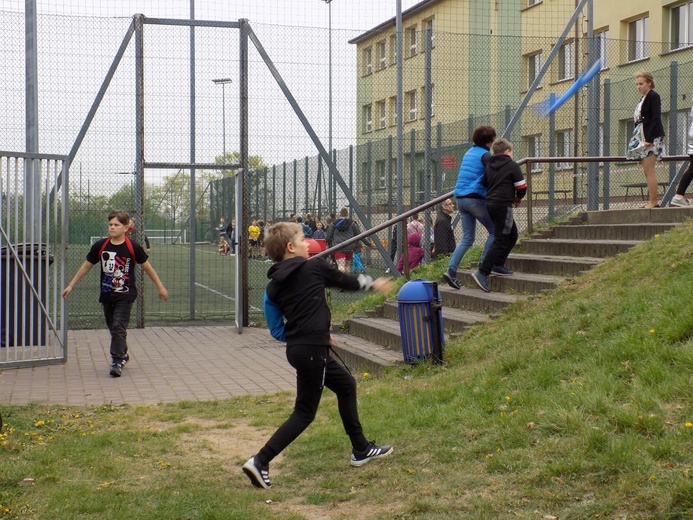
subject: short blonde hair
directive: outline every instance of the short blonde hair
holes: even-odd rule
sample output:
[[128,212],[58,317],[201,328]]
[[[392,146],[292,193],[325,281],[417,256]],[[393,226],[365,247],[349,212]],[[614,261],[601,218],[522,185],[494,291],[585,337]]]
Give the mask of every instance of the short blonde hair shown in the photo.
[[279,222],[270,227],[265,237],[264,243],[265,249],[268,255],[273,262],[278,262],[284,259],[288,243],[292,242],[294,238],[298,234],[303,234],[301,225],[291,222]]
[[492,146],[492,151],[494,155],[498,155],[506,152],[507,151],[512,151],[513,147],[511,143],[507,140],[503,138],[500,138],[495,141]]

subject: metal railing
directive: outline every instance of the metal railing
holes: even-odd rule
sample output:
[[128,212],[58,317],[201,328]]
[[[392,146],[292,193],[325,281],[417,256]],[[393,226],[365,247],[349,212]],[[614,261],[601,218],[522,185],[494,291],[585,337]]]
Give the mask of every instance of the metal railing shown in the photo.
[[[633,161],[621,156],[608,156],[606,157],[530,157],[517,160],[518,165],[525,167],[525,177],[527,181],[526,206],[526,233],[531,234],[534,228],[533,219],[533,205],[532,178],[534,174],[531,166],[538,163],[569,163],[573,164],[582,163],[626,163],[635,164],[639,161]],[[343,248],[399,223],[402,222],[402,237],[406,236],[406,219],[414,215],[437,205],[449,198],[454,198],[454,191],[451,191],[407,211],[365,231],[339,244],[329,248],[310,258],[317,258],[324,257],[339,251]],[[660,204],[664,206],[670,202],[685,165],[683,165],[674,178],[670,181]],[[691,156],[685,155],[660,157],[662,162],[687,162],[691,160]],[[607,188],[602,198],[604,209],[608,209],[609,203],[609,193]],[[405,258],[405,270],[404,275],[408,277],[407,263]],[[392,263],[389,257],[384,259],[388,265]],[[597,207],[587,209],[598,209],[598,199],[591,204],[597,203]],[[556,194],[552,192],[548,194],[550,199]],[[406,239],[399,242],[406,245]],[[403,254],[406,254],[406,247],[403,247]],[[608,187],[608,183],[604,182],[604,186]],[[392,269],[392,273],[396,273],[396,269]]]

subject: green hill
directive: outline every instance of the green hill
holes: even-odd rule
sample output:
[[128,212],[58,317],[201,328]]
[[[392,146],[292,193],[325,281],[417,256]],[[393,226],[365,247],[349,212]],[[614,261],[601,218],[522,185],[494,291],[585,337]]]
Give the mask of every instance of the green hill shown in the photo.
[[[348,465],[349,446],[338,416],[335,397],[327,391],[315,422],[270,468],[274,488],[265,492],[250,487],[239,467],[289,414],[294,396],[283,394],[210,403],[185,403],[152,407],[102,407],[83,410],[32,406],[3,409],[4,420],[16,430],[0,440],[0,501],[11,518],[130,518],[429,519],[453,518],[588,519],[693,519],[693,223],[687,223],[632,249],[552,292],[517,304],[491,323],[474,327],[446,344],[446,364],[399,367],[377,376],[357,374],[362,421],[367,437],[395,445],[394,455],[357,469]],[[54,442],[32,443],[20,434],[44,417],[55,417]],[[86,447],[75,419],[60,419],[67,414],[85,414],[93,432]],[[22,477],[49,474],[40,486],[16,487]]]

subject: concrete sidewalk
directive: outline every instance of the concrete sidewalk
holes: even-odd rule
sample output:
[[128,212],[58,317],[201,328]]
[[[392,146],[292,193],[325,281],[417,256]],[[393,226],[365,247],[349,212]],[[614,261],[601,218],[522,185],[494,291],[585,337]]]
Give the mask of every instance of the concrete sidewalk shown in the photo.
[[234,327],[213,326],[209,327],[154,327],[127,330],[130,360],[119,379],[110,376],[109,333],[106,329],[69,331],[68,336],[68,360],[66,364],[28,368],[0,370],[0,402],[4,404],[21,405],[32,403],[83,406],[110,404],[152,404],[168,402],[216,400],[242,395],[271,393],[286,390],[295,390],[295,372],[285,358],[285,345],[274,340],[266,329],[247,328],[239,335]]

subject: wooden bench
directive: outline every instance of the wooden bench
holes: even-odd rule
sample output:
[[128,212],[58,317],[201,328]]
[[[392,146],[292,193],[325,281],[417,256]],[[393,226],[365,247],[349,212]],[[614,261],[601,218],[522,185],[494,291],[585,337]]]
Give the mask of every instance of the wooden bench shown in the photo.
[[[567,203],[568,201],[568,196],[571,192],[571,190],[560,189],[556,189],[552,191],[555,194],[562,194],[564,198],[564,202]],[[533,203],[537,199],[539,195],[544,195],[549,196],[551,192],[547,190],[542,191],[532,191],[532,197]]]
[[[645,190],[647,187],[647,183],[633,183],[629,184],[623,184],[620,186],[626,188],[625,200],[627,201],[629,196],[629,189],[640,189],[641,195],[641,199],[645,201]],[[667,182],[658,182],[658,186],[665,189],[670,184]]]

